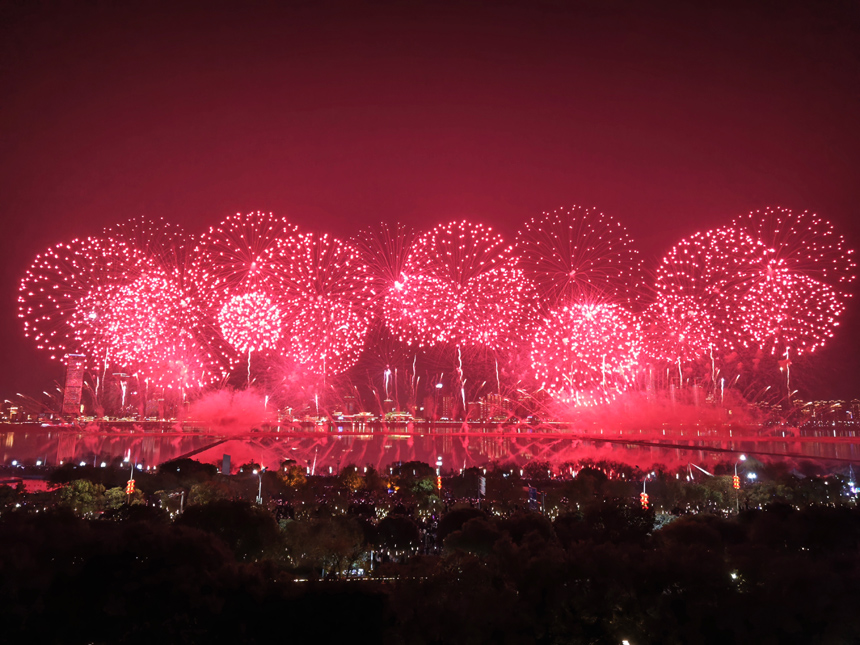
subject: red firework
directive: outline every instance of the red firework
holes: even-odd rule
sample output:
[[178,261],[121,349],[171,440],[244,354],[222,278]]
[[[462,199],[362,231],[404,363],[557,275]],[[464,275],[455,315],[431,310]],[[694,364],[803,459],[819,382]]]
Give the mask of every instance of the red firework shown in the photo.
[[109,307],[102,319],[102,325],[112,340],[108,358],[110,364],[135,374],[155,385],[184,389],[203,386],[225,375],[220,357],[200,341],[196,326],[201,317],[183,291],[179,283],[160,269],[152,269],[145,272],[132,282],[114,291],[107,301]]
[[749,275],[765,256],[766,250],[763,244],[737,229],[727,227],[696,234],[678,243],[663,259],[658,269],[656,282],[657,304],[661,319],[667,323],[666,333],[669,346],[675,344],[673,337],[683,342],[674,358],[694,357],[712,348],[729,351],[748,346],[751,341],[743,322],[750,306],[744,296]]
[[[105,232],[113,239],[124,243],[137,250],[146,259],[150,280],[141,282],[139,291],[127,294],[126,300],[132,302],[136,299],[163,301],[162,306],[151,309],[153,318],[170,319],[169,329],[158,342],[158,350],[151,355],[160,357],[160,361],[148,360],[145,367],[147,374],[160,376],[148,376],[156,384],[184,388],[207,383],[224,377],[231,367],[232,361],[231,353],[221,337],[215,321],[213,294],[205,289],[208,269],[200,264],[200,248],[196,257],[191,253],[194,246],[190,237],[179,227],[163,220],[141,217],[109,228]],[[156,296],[146,295],[154,281],[165,281],[164,292]]]
[[373,283],[373,296],[381,301],[393,296],[401,289],[405,279],[404,271],[407,259],[418,236],[414,230],[402,224],[389,225],[383,222],[377,226],[365,229],[355,238],[354,244],[368,268],[370,277]]
[[235,294],[247,293],[256,289],[265,281],[264,260],[278,244],[296,233],[296,228],[284,218],[258,211],[246,214],[239,213],[226,219],[203,235],[192,253],[196,277],[215,301],[216,309],[221,307],[224,300]]
[[808,211],[795,213],[788,209],[778,207],[753,211],[747,215],[736,218],[731,225],[743,230],[753,238],[761,241],[768,250],[768,263],[775,261],[780,269],[795,275],[804,275],[830,287],[835,291],[850,295],[851,286],[856,278],[856,264],[853,259],[854,251],[848,247],[843,237],[837,234],[831,223]]
[[139,217],[105,229],[104,233],[105,237],[134,249],[144,258],[149,266],[156,267],[171,276],[185,269],[187,257],[192,245],[189,237],[182,228],[161,218],[153,219],[146,217]]
[[582,404],[596,402],[625,389],[633,378],[641,347],[641,332],[639,323],[635,316],[620,306],[613,304],[576,304],[551,311],[536,332],[531,350],[531,362],[537,381],[557,400]]
[[649,362],[665,362],[674,363],[679,360],[683,362],[693,361],[701,357],[711,347],[715,334],[711,318],[695,301],[684,296],[677,295],[670,298],[662,298],[648,307],[643,317],[643,359]]
[[278,241],[265,256],[263,267],[272,293],[276,295],[283,315],[284,331],[283,343],[288,351],[297,361],[316,374],[327,375],[340,373],[355,363],[364,345],[364,339],[372,318],[373,283],[366,265],[355,248],[335,238],[308,233],[295,235]]
[[813,351],[821,346],[831,337],[851,293],[850,287],[854,280],[856,265],[853,260],[853,251],[847,248],[843,238],[836,234],[831,224],[808,212],[796,214],[785,208],[768,208],[736,219],[735,224],[760,241],[766,249],[764,256],[748,270],[745,276],[743,296],[748,305],[741,325],[757,345],[778,355],[789,349],[799,354]]
[[437,226],[417,240],[404,265],[401,280],[383,304],[386,322],[395,335],[410,345],[428,346],[446,343],[481,346],[493,350],[507,349],[521,340],[528,322],[534,311],[534,293],[531,284],[525,279],[510,246],[506,245],[502,237],[483,225],[462,221]]
[[548,308],[589,300],[632,302],[638,295],[642,280],[641,260],[626,230],[618,221],[596,210],[575,206],[570,209],[560,209],[529,220],[519,234],[516,247],[525,276],[536,284],[542,302]]
[[282,315],[278,307],[268,295],[258,292],[251,292],[246,294],[233,296],[223,305],[218,314],[218,321],[225,340],[240,353],[256,352],[275,348],[281,335]]
[[111,309],[110,300],[118,290],[141,275],[145,266],[144,258],[136,250],[121,242],[87,237],[56,245],[36,257],[19,286],[19,317],[23,322],[25,336],[33,338],[38,348],[50,351],[52,359],[62,359],[67,352],[82,352],[89,356],[91,365],[101,365],[114,340],[104,322],[104,316]]

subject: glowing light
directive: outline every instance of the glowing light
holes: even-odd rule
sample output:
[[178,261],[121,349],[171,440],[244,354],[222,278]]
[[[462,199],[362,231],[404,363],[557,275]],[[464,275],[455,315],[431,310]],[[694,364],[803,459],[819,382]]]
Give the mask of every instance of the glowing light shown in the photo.
[[278,240],[266,254],[262,264],[268,276],[267,283],[277,296],[281,310],[285,312],[284,331],[286,349],[298,362],[317,374],[338,374],[353,365],[361,352],[372,317],[373,281],[368,268],[355,248],[331,236],[302,233]]

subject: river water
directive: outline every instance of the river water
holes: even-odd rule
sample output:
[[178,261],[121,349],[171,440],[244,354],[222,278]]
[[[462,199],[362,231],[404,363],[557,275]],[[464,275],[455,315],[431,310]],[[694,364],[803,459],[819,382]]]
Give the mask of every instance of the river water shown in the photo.
[[320,474],[351,464],[381,468],[398,461],[420,461],[433,464],[441,456],[445,470],[486,465],[492,461],[512,462],[521,466],[534,458],[556,465],[588,458],[614,460],[646,468],[659,463],[673,468],[691,462],[702,465],[735,460],[741,452],[763,460],[810,460],[836,471],[850,462],[860,462],[860,431],[849,428],[818,428],[811,432],[759,430],[742,432],[693,428],[657,431],[591,432],[584,434],[550,428],[510,427],[383,428],[379,427],[321,426],[317,429],[278,428],[266,431],[195,429],[163,424],[125,426],[92,426],[86,429],[21,425],[0,425],[0,466],[18,464],[51,466],[71,462],[97,465],[128,457],[146,469],[179,457],[191,457],[202,462],[222,464],[223,455],[230,455],[233,467],[251,461],[270,467],[290,458]]

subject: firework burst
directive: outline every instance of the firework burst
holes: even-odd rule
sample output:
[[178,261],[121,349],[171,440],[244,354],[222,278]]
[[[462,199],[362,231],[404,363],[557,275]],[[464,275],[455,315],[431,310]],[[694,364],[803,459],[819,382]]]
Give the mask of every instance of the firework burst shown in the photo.
[[504,350],[521,340],[534,308],[534,294],[530,283],[525,279],[510,246],[506,245],[502,237],[483,225],[461,221],[438,226],[418,238],[404,265],[402,282],[395,286],[395,291],[385,302],[385,317],[390,329],[403,341],[410,345],[427,346],[442,344],[478,345],[494,350]]
[[761,242],[765,248],[763,256],[743,273],[742,295],[747,305],[740,325],[756,345],[774,354],[782,355],[787,349],[799,354],[811,352],[820,347],[831,337],[851,293],[850,287],[856,276],[852,249],[847,249],[843,238],[836,234],[831,224],[808,212],[796,214],[787,209],[769,208],[737,219],[734,224]]
[[641,348],[641,334],[640,325],[636,317],[620,306],[613,304],[575,304],[552,311],[545,319],[534,336],[531,352],[531,365],[537,380],[555,399],[566,402],[585,403],[600,400],[627,387],[633,377]]
[[107,239],[86,238],[56,245],[36,257],[19,286],[19,316],[23,321],[25,336],[32,337],[38,348],[49,351],[52,359],[62,359],[65,353],[85,351],[98,362],[102,361],[114,341],[103,317],[111,309],[110,301],[120,289],[141,275],[146,265],[139,252],[123,243]]
[[575,206],[570,209],[560,209],[529,220],[517,237],[516,248],[524,275],[536,284],[542,303],[550,309],[585,300],[590,301],[598,300],[631,303],[637,298],[642,282],[641,259],[624,227],[616,220],[596,210]]
[[276,347],[281,334],[282,315],[278,307],[268,295],[258,292],[251,292],[233,296],[224,304],[218,313],[218,321],[225,340],[240,353],[258,352]]
[[703,353],[710,347],[731,352],[749,346],[750,340],[743,323],[750,306],[744,296],[749,275],[765,257],[766,249],[762,243],[735,228],[728,227],[695,234],[680,242],[664,257],[657,271],[656,288],[658,309],[663,320],[668,322],[669,334],[683,340],[682,353],[689,356]]
[[377,300],[383,301],[391,297],[396,298],[405,280],[404,272],[407,259],[418,236],[416,231],[402,224],[389,225],[383,222],[376,226],[362,230],[352,244],[359,252],[368,269],[374,295]]
[[316,374],[337,374],[355,364],[364,345],[364,339],[372,318],[373,284],[367,267],[358,251],[353,247],[333,237],[307,233],[294,235],[278,241],[267,253],[263,262],[271,292],[278,295],[279,305],[284,317],[284,346],[299,362]]
[[239,213],[229,217],[203,235],[193,252],[194,274],[206,290],[218,303],[217,309],[231,296],[250,292],[258,288],[266,280],[264,260],[278,244],[296,233],[296,228],[284,218],[268,213],[257,211],[246,214]]

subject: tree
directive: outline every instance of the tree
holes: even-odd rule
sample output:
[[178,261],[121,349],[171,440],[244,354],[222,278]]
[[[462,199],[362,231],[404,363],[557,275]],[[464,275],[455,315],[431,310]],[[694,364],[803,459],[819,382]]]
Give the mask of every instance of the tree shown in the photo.
[[60,490],[60,504],[70,509],[77,515],[83,517],[91,516],[103,509],[105,501],[105,487],[100,484],[94,484],[87,480],[78,479],[71,482]]
[[552,466],[548,461],[534,460],[530,460],[523,468],[523,475],[527,480],[546,481],[551,477]]
[[382,548],[398,553],[418,548],[421,542],[418,527],[411,518],[400,515],[389,515],[379,522],[377,529],[376,543]]
[[211,503],[216,500],[221,500],[229,498],[229,489],[222,483],[215,481],[210,481],[192,485],[188,498],[189,505],[195,505]]
[[278,476],[285,485],[291,488],[296,488],[304,486],[307,482],[306,474],[304,469],[294,463],[291,464],[278,470]]
[[461,508],[450,511],[442,517],[438,524],[436,537],[439,544],[443,543],[446,537],[455,531],[461,530],[464,524],[470,520],[477,517],[486,517],[486,513],[480,509],[472,508]]
[[[104,494],[104,505],[106,509],[117,509],[125,504],[129,503],[129,496],[123,488],[115,487],[106,490]],[[130,498],[130,504],[144,504],[144,499],[143,492],[139,489],[135,489]]]
[[215,535],[222,539],[240,560],[255,560],[265,556],[275,556],[281,543],[281,537],[278,525],[273,516],[268,511],[244,501],[224,500],[216,500],[205,504],[189,506],[176,522],[180,525],[199,529]]
[[340,486],[350,491],[355,491],[362,487],[364,482],[357,468],[353,463],[343,468],[338,475],[338,481]]
[[287,521],[284,531],[284,536],[287,553],[295,565],[316,572],[327,571],[332,577],[339,577],[362,559],[366,545],[365,533],[360,522],[355,516],[345,515],[332,517],[324,517],[303,521]]
[[370,492],[379,492],[384,491],[388,488],[388,484],[384,478],[379,473],[374,466],[368,464],[364,479],[364,488]]

